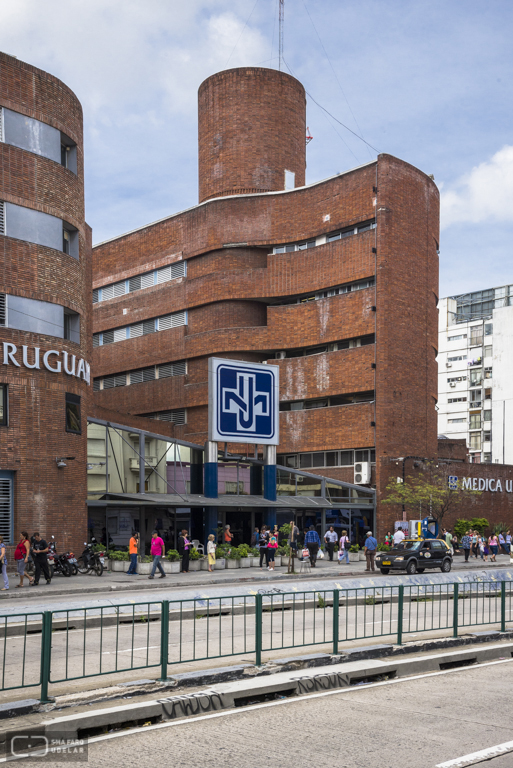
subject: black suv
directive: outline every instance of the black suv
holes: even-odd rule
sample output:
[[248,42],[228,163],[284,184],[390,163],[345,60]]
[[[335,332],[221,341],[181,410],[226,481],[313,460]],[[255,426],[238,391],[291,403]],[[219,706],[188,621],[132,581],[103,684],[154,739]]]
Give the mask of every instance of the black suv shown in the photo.
[[392,570],[405,570],[408,574],[423,573],[426,568],[440,568],[443,573],[451,572],[452,560],[451,550],[443,540],[436,539],[420,540],[411,540],[405,539],[400,544],[396,545],[387,552],[377,552],[376,563],[382,574],[387,574]]

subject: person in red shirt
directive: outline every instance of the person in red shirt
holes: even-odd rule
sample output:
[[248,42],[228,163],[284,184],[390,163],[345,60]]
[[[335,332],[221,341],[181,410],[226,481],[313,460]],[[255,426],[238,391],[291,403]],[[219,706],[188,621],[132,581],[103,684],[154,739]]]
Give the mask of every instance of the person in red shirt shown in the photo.
[[165,554],[165,545],[163,539],[159,536],[157,531],[155,529],[152,533],[151,546],[150,552],[153,558],[152,572],[148,578],[152,580],[158,567],[160,574],[160,578],[165,578],[166,576],[164,569],[161,563],[161,559]]
[[[22,531],[20,540],[15,551],[14,556],[17,568],[17,572],[20,577],[20,582],[16,587],[23,587],[26,563],[27,563],[30,549],[29,537],[27,531]],[[31,585],[33,580],[27,573],[27,576]]]
[[126,573],[129,575],[137,575],[137,557],[138,551],[139,535],[135,531],[130,540],[129,545],[130,565]]

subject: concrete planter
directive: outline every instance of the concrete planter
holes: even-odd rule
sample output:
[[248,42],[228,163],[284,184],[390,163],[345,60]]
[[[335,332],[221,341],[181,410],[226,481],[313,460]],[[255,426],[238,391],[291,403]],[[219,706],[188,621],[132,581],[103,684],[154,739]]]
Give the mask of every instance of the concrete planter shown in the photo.
[[110,561],[111,567],[112,572],[126,572],[130,564],[129,561],[112,560]]
[[276,555],[275,558],[275,567],[281,567],[282,563],[282,556],[278,555]]
[[190,560],[189,565],[189,571],[197,571],[201,570],[201,561],[199,560]]
[[164,563],[164,569],[167,574],[178,573],[180,572],[180,565],[181,565],[180,561],[173,561],[165,560]]
[[226,566],[226,559],[224,558],[217,558],[216,561],[214,568],[216,570],[224,570]]
[[351,552],[349,552],[349,561],[351,562],[355,562],[359,561],[359,553]]
[[360,550],[358,554],[359,554],[359,561],[366,561],[366,556],[364,551],[362,550]]
[[255,557],[253,556],[249,558],[251,562],[251,567],[259,567],[259,562],[260,560],[259,556]]
[[200,563],[200,570],[208,571],[208,557],[204,557],[199,561]]
[[253,558],[247,557],[243,557],[240,561],[240,567],[243,568],[249,568],[251,565],[251,559]]
[[226,562],[226,567],[229,569],[236,569],[240,567],[240,562],[239,560],[227,559]]

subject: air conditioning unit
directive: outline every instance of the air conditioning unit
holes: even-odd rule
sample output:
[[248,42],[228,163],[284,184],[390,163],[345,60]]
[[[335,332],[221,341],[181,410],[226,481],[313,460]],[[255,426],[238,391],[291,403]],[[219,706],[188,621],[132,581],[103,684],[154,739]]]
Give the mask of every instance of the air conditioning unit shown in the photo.
[[276,353],[276,359],[285,359],[286,357],[286,351],[280,351]]
[[452,363],[450,362],[446,362],[446,366],[447,368],[451,368],[452,367]]
[[453,388],[456,387],[456,383],[455,382],[451,382],[450,381],[449,386]]
[[370,462],[360,462],[354,464],[354,484],[366,484],[370,483],[371,477],[371,466]]

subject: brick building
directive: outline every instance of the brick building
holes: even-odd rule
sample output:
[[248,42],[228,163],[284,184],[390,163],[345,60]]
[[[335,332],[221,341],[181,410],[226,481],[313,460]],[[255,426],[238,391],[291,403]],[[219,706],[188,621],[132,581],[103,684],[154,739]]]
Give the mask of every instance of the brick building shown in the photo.
[[91,232],[84,220],[82,109],[75,95],[58,79],[12,57],[0,53],[0,481],[0,533],[7,542],[17,541],[21,528],[56,536],[60,546],[68,547],[82,541],[86,532],[86,453],[85,428],[89,391],[91,348]]
[[[256,67],[224,71],[206,80],[199,88],[199,205],[101,244],[93,249],[93,362],[95,401],[99,406],[172,423],[175,437],[201,446],[207,438],[207,359],[211,355],[280,365],[281,401],[279,464],[354,483],[357,462],[372,470],[371,482],[378,490],[378,533],[389,527],[396,514],[379,504],[379,495],[389,478],[390,456],[436,456],[438,249],[439,197],[433,180],[409,164],[385,154],[359,168],[304,186],[306,103],[303,85],[285,73]],[[356,509],[351,520],[374,524],[368,509]],[[348,524],[343,509],[330,512],[333,522]],[[310,522],[315,513],[300,515],[300,523]]]

